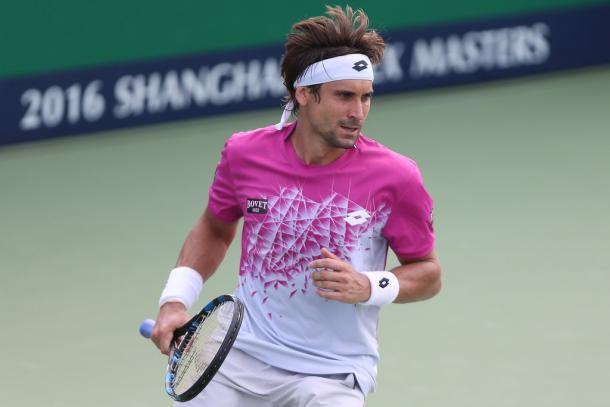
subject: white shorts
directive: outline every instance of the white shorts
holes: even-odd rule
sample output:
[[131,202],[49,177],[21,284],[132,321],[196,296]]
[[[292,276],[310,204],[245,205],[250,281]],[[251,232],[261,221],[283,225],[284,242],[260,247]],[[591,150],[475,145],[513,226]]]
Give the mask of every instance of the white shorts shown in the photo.
[[199,395],[192,400],[184,403],[174,403],[174,407],[320,407],[324,406],[335,407],[363,407],[365,398],[357,385],[354,374],[315,376],[296,373],[273,367],[233,347],[227,358],[214,378]]

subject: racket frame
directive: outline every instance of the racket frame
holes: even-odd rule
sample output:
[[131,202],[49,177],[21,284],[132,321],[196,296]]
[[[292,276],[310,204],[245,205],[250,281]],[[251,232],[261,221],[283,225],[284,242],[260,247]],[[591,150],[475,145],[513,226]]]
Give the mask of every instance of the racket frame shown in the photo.
[[[230,350],[236,338],[240,328],[244,313],[244,305],[239,299],[231,295],[221,295],[208,303],[203,309],[184,325],[176,330],[173,337],[165,380],[166,393],[174,400],[180,402],[189,401],[198,395],[212,379],[224,361]],[[174,389],[175,374],[180,363],[182,355],[185,349],[189,344],[192,337],[196,332],[199,325],[203,324],[209,315],[218,307],[227,302],[233,302],[235,307],[232,318],[227,333],[216,354],[201,376],[190,388],[181,394],[177,394]]]

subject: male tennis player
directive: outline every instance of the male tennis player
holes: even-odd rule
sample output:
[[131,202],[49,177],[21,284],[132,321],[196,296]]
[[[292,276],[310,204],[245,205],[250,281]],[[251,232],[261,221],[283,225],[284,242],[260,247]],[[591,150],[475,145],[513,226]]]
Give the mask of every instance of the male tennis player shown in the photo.
[[[405,303],[430,298],[440,290],[440,266],[434,251],[434,235],[431,222],[432,204],[415,162],[362,135],[361,130],[370,108],[374,77],[373,68],[382,58],[385,43],[377,33],[368,29],[368,17],[361,11],[328,7],[327,15],[296,22],[287,38],[281,69],[290,100],[278,125],[232,135],[225,144],[209,194],[208,206],[189,234],[160,299],[160,310],[152,338],[163,353],[167,353],[173,331],[189,319],[187,309],[196,301],[203,284],[217,269],[234,237],[239,218],[243,218],[242,248],[238,287],[235,293],[245,304],[246,312],[241,330],[229,356],[210,385],[188,406],[363,406],[367,394],[375,389],[378,360],[377,323],[380,308],[392,303]],[[388,245],[402,264],[391,270],[385,270]],[[296,122],[287,123],[291,113],[297,115]]]

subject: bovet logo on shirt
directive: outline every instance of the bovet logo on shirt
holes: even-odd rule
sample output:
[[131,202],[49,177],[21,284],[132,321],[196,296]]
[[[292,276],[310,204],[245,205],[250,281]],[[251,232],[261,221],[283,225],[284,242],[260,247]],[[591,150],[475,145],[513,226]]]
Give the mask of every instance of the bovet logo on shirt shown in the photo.
[[268,200],[266,199],[260,199],[248,198],[247,201],[247,211],[248,213],[257,214],[266,214],[268,209]]

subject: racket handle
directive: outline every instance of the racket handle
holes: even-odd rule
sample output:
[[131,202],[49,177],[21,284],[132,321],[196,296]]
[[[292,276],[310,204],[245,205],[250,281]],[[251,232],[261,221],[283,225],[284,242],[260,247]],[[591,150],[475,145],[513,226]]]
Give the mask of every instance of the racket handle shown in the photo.
[[150,338],[152,333],[153,328],[155,324],[155,320],[151,319],[146,319],[140,324],[139,331],[142,336],[146,338]]

